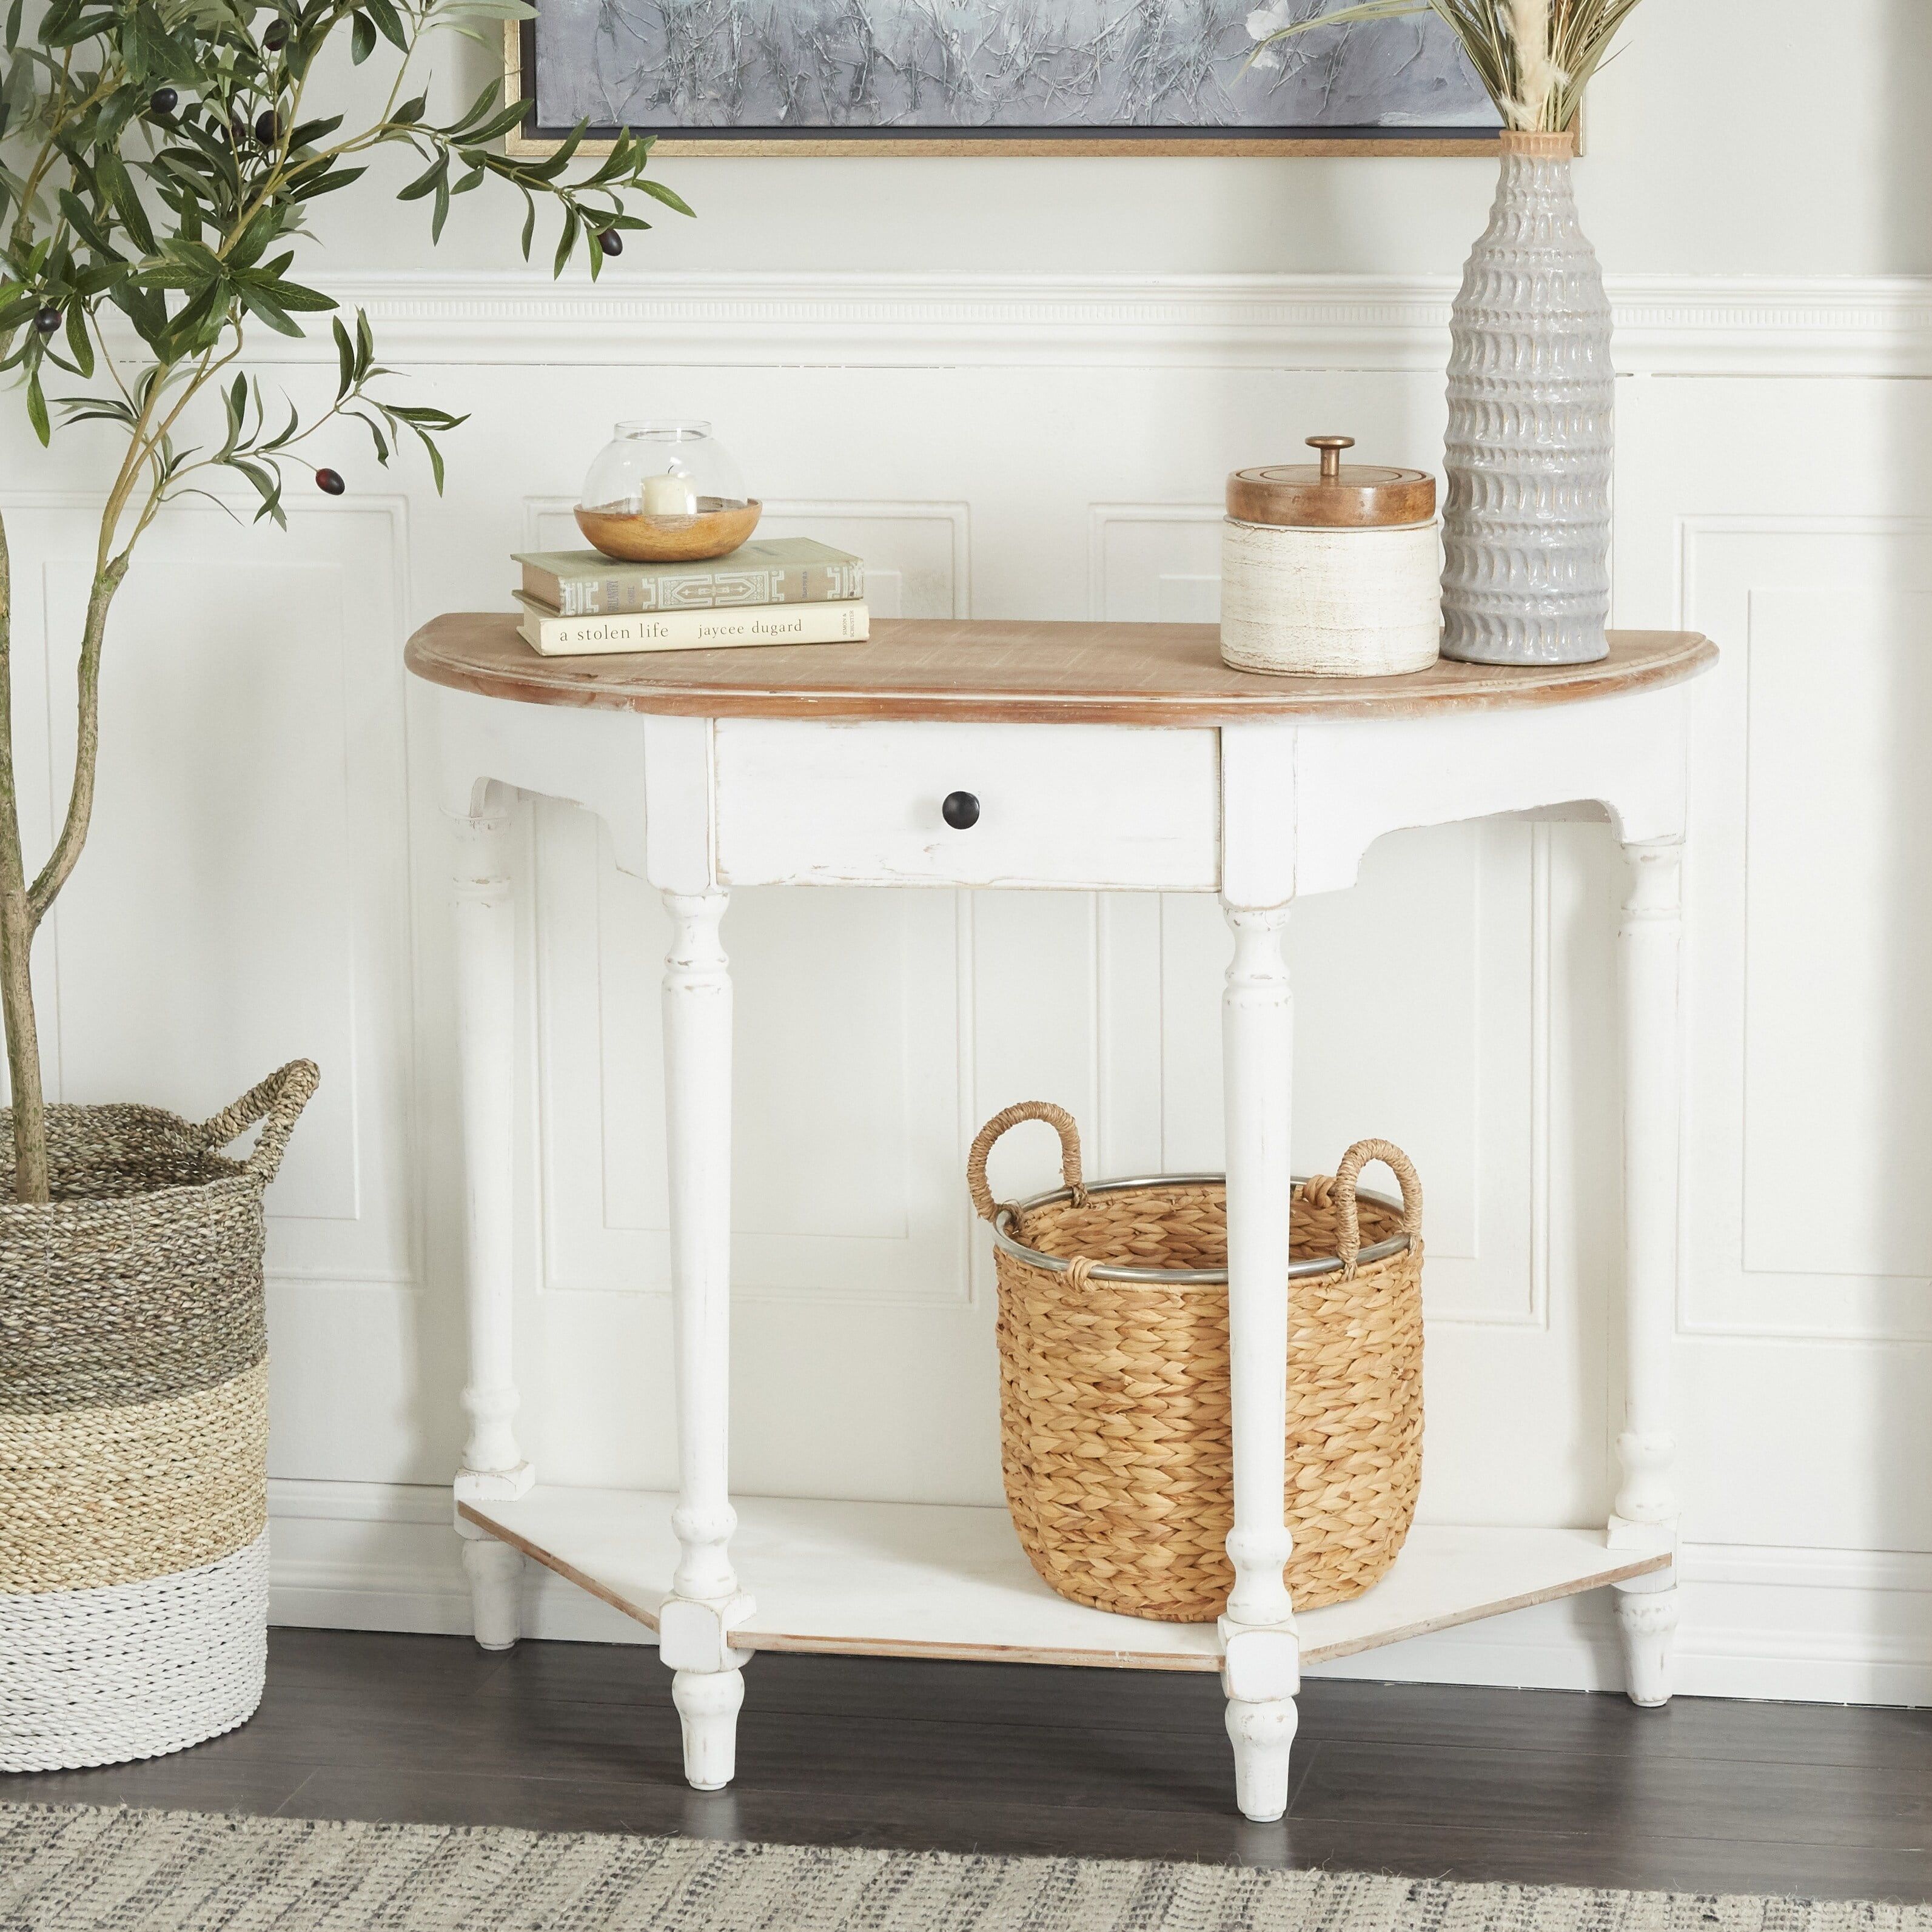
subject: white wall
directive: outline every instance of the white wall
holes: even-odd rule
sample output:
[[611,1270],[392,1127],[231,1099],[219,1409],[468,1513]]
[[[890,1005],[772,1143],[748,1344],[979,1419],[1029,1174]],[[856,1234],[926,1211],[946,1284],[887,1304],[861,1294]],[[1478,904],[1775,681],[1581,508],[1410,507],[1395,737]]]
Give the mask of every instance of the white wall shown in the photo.
[[[447,1526],[446,1480],[460,1439],[442,828],[426,802],[434,707],[404,677],[400,640],[447,608],[505,607],[508,551],[560,539],[584,467],[619,413],[710,415],[740,452],[772,526],[848,540],[871,560],[882,608],[977,616],[1211,616],[1220,483],[1227,470],[1342,428],[1388,460],[1436,462],[1447,304],[1489,177],[1483,163],[666,161],[704,218],[634,246],[596,290],[510,271],[466,210],[443,260],[424,260],[416,210],[336,220],[325,258],[422,398],[468,412],[444,500],[347,442],[326,453],[351,476],[340,501],[300,494],[288,536],[184,508],[159,526],[116,619],[98,832],[40,962],[58,1080],[68,1098],[140,1097],[211,1112],[282,1057],[312,1052],[325,1089],[273,1199],[276,1591],[289,1619],[460,1628],[466,1612]],[[1932,225],[1902,185],[1923,181],[1928,136],[1906,124],[1907,72],[1932,50],[1919,0],[1846,0],[1827,122],[1798,94],[1811,10],[1792,0],[1652,0],[1602,91],[1580,174],[1621,311],[1618,620],[1708,629],[1726,655],[1702,695],[1692,869],[1691,1058],[1677,1351],[1689,1602],[1686,1688],[1753,1695],[1932,1696],[1932,1223],[1921,1202],[1932,1004],[1916,970],[1926,883]],[[958,1180],[979,1119],[1035,1093],[1074,1107],[1100,1172],[1219,1160],[1216,1006],[1226,942],[1213,904],[1094,896],[747,892],[726,928],[740,980],[742,1290],[736,1449],[742,1487],[794,1493],[996,1499],[989,1280]],[[1431,1208],[1430,1438],[1424,1508],[1438,1520],[1601,1521],[1620,1366],[1608,1338],[1618,1259],[1610,938],[1619,884],[1606,834],[1587,826],[1452,828],[1385,842],[1356,891],[1298,913],[1298,1164],[1330,1166],[1349,1138],[1382,1132],[1422,1167]],[[655,956],[662,920],[580,814],[530,814],[518,1275],[527,1445],[548,1479],[668,1483],[670,1478]],[[22,586],[20,713],[33,815],[50,789],[38,776],[62,730],[86,490],[86,432],[43,458],[9,424],[0,480]],[[1531,1613],[1370,1660],[1372,1672],[1563,1683],[1614,1681],[1598,1610]],[[623,1635],[594,1605],[546,1586],[544,1628]],[[292,345],[272,374],[299,393],[329,378]]]
[[[694,224],[667,214],[649,249],[654,268],[917,272],[1456,273],[1488,205],[1494,170],[1481,160],[875,159],[664,159],[662,168],[700,212]],[[1581,194],[1591,232],[1612,273],[1855,274],[1932,272],[1932,231],[1923,189],[1932,174],[1932,123],[1923,112],[1924,76],[1932,70],[1932,9],[1910,0],[1643,0],[1618,54],[1592,86]],[[358,262],[411,261],[427,215],[360,220],[340,202],[316,204],[334,244]],[[482,194],[456,206],[441,254],[452,266],[508,266],[521,215],[489,218]],[[466,105],[489,75],[483,50],[460,41],[438,80],[445,100]]]

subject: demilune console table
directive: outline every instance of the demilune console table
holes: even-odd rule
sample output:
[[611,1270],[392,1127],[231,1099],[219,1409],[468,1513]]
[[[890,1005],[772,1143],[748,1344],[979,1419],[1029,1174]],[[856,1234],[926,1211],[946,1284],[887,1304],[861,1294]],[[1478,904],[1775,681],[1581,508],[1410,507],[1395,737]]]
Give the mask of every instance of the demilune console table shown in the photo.
[[[881,621],[869,644],[586,658],[539,657],[505,615],[449,615],[411,640],[408,667],[440,692],[442,800],[454,820],[471,1431],[454,1491],[479,1643],[514,1643],[522,1561],[533,1558],[656,1630],[682,1724],[686,1776],[701,1790],[731,1780],[744,1664],[767,1648],[1220,1672],[1243,1813],[1264,1822],[1284,1814],[1300,1666],[1606,1585],[1615,1588],[1631,1697],[1649,1706],[1668,1699],[1677,1522],[1668,1383],[1676,1280],[1681,856],[1684,828],[1688,682],[1717,656],[1697,635],[1620,633],[1598,665],[1508,670],[1446,663],[1415,675],[1361,680],[1258,676],[1224,668],[1211,626]],[[733,886],[776,884],[1215,892],[1234,937],[1222,1002],[1234,1463],[1234,1588],[1216,1624],[1163,1624],[1065,1602],[1034,1574],[1003,1510],[738,1498],[727,1480],[732,993],[719,928]],[[1418,1526],[1389,1576],[1361,1598],[1297,1617],[1284,1585],[1283,1447],[1290,1214],[1291,988],[1280,941],[1295,899],[1348,887],[1368,846],[1388,832],[1500,813],[1606,818],[1630,865],[1622,928],[1628,1392],[1620,1488],[1606,1532]],[[517,1446],[511,1337],[514,957],[508,833],[520,794],[574,800],[607,824],[620,866],[662,892],[674,924],[662,986],[680,1485],[676,1496],[544,1486]]]

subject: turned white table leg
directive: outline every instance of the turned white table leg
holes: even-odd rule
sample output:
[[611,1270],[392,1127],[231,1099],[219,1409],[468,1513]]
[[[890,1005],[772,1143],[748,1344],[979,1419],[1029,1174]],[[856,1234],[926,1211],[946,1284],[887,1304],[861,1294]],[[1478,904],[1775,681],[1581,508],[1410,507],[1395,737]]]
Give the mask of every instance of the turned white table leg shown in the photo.
[[[1632,877],[1619,932],[1624,1054],[1624,1188],[1627,1387],[1624,1427],[1616,1443],[1623,1475],[1609,1531],[1612,1548],[1676,1552],[1678,1507],[1672,1476],[1676,1444],[1671,1425],[1670,1364],[1676,1298],[1681,1062],[1679,964],[1682,928],[1682,840],[1668,839],[1626,845]],[[1640,1706],[1662,1706],[1671,1696],[1671,1642],[1679,1613],[1675,1562],[1670,1568],[1618,1586],[1616,1600],[1630,1699]]]
[[515,1646],[520,1635],[520,1590],[524,1563],[521,1553],[512,1546],[488,1538],[466,1522],[459,1522],[459,1530],[466,1534],[461,1552],[472,1595],[473,1637],[479,1647],[489,1651],[508,1650]]
[[754,1607],[740,1591],[728,1547],[736,1519],[728,1496],[728,1422],[731,1123],[732,994],[719,929],[728,893],[664,894],[675,926],[662,986],[680,1490],[673,1520],[681,1554],[659,1622],[661,1658],[675,1673],[673,1695],[682,1720],[686,1780],[698,1790],[722,1789],[734,1776],[736,1715],[744,1694],[741,1670],[749,1654],[729,1645],[727,1634]]
[[1220,1626],[1227,1729],[1234,1750],[1238,1808],[1251,1820],[1280,1819],[1287,1807],[1290,1752],[1297,1724],[1298,1643],[1283,1571],[1292,1546],[1284,1518],[1284,1448],[1290,1246],[1292,1007],[1288,973],[1280,947],[1289,908],[1224,908],[1235,940],[1222,1000],[1234,1522],[1226,1544],[1236,1577]]
[[[519,1402],[512,1370],[512,1205],[514,974],[513,907],[509,855],[515,795],[501,786],[481,788],[478,810],[454,820],[454,914],[464,1218],[463,1263],[469,1343],[469,1375],[462,1397],[470,1427],[454,1492],[457,1502],[499,1501],[524,1495],[535,1479],[517,1444],[512,1423]],[[477,1641],[486,1649],[508,1648],[518,1641],[522,1556],[459,1516]]]

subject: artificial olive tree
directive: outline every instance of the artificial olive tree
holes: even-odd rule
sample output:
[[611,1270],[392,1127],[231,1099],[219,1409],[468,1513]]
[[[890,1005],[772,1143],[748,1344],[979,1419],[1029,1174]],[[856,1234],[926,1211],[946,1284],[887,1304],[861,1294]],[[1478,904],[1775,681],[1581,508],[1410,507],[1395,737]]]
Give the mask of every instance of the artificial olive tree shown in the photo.
[[[101,507],[91,590],[76,649],[78,743],[63,824],[45,861],[30,874],[20,831],[11,712],[10,561],[0,519],[0,994],[11,1085],[16,1198],[49,1198],[43,1084],[29,968],[33,939],[77,862],[89,829],[100,745],[99,673],[110,610],[138,542],[166,502],[230,471],[254,490],[260,518],[283,524],[282,489],[302,446],[326,424],[352,416],[365,426],[382,463],[404,442],[419,442],[442,489],[441,438],[464,418],[392,399],[393,374],[378,365],[367,317],[331,322],[340,370],[334,403],[310,416],[268,398],[240,365],[257,329],[300,336],[303,322],[338,307],[326,292],[295,277],[310,204],[326,194],[358,192],[368,157],[386,147],[412,148],[424,164],[397,198],[425,205],[432,239],[440,238],[452,199],[494,180],[521,198],[523,254],[530,256],[541,200],[560,212],[556,273],[585,244],[592,274],[646,222],[634,210],[640,194],[688,214],[679,197],[645,175],[650,142],[621,136],[596,164],[577,159],[582,129],[542,159],[508,157],[496,145],[526,111],[494,83],[454,122],[430,121],[421,79],[433,50],[456,32],[490,44],[505,20],[530,14],[522,0],[63,0],[45,6],[10,0],[0,94],[0,364],[43,445],[58,426],[113,437],[116,469]],[[356,66],[378,56],[394,70],[380,110],[352,127],[316,96],[324,52],[344,42]],[[333,494],[345,488],[339,472],[324,467],[314,481]]]

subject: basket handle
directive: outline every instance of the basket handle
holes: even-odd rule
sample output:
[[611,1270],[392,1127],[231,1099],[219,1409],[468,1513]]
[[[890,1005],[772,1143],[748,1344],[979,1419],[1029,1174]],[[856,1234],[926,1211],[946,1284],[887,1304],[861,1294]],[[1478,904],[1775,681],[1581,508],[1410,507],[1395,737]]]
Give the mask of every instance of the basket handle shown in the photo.
[[298,1118],[319,1085],[320,1070],[313,1061],[297,1059],[266,1077],[226,1109],[191,1130],[195,1142],[212,1152],[222,1148],[259,1120],[267,1124],[244,1164],[246,1172],[262,1187],[274,1180]]
[[986,1162],[994,1144],[1013,1126],[1028,1120],[1042,1120],[1054,1126],[1060,1141],[1062,1178],[1072,1192],[1075,1206],[1084,1205],[1086,1196],[1082,1177],[1079,1138],[1076,1123],[1065,1109],[1048,1102],[1028,1102],[1013,1106],[994,1115],[981,1128],[970,1146],[967,1166],[968,1186],[974,1209],[981,1218],[992,1222],[998,1210],[986,1178]]
[[1353,1279],[1361,1244],[1356,1194],[1357,1184],[1362,1167],[1372,1161],[1380,1161],[1390,1169],[1400,1182],[1403,1206],[1402,1229],[1412,1239],[1420,1235],[1424,1198],[1420,1180],[1414,1165],[1404,1152],[1390,1142],[1365,1138],[1350,1148],[1340,1163],[1334,1179],[1334,1192],[1339,1208],[1339,1251],[1345,1280]]

